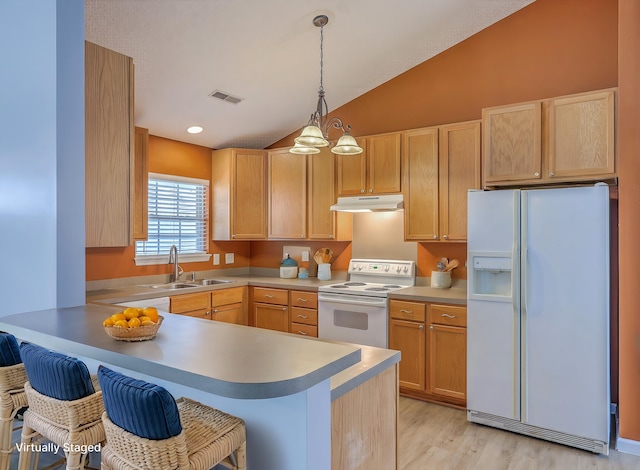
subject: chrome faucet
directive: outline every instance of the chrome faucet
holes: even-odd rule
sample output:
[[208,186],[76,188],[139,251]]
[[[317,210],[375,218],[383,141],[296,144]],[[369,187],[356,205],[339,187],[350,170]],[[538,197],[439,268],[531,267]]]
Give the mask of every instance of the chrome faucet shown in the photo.
[[183,272],[182,268],[178,265],[178,250],[175,244],[170,247],[169,258],[168,264],[172,264],[174,265],[173,269],[173,273],[171,282],[178,282],[180,276]]

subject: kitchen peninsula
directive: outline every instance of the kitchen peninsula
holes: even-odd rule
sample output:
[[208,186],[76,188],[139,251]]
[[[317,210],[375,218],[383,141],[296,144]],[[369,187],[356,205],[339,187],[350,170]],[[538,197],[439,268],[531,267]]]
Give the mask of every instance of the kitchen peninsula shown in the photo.
[[21,339],[82,358],[93,371],[100,363],[164,386],[175,396],[188,396],[243,418],[247,426],[247,456],[249,468],[264,470],[321,470],[351,468],[354,462],[376,462],[382,451],[391,462],[383,468],[397,468],[397,364],[400,358],[397,351],[320,341],[277,332],[180,316],[166,315],[156,338],[142,342],[122,342],[114,340],[103,331],[102,320],[118,310],[117,306],[85,305],[76,307],[23,313],[0,317],[0,328]]

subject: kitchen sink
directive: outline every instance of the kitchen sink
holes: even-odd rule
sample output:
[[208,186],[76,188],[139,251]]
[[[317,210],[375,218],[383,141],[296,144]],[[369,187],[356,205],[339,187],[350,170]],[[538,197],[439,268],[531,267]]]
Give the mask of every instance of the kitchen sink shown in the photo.
[[212,285],[228,283],[233,282],[232,280],[214,279],[203,279],[195,282],[199,283],[201,285],[206,285],[204,286]]
[[183,283],[177,282],[179,283],[152,284],[146,285],[141,285],[138,287],[143,287],[157,289],[166,289],[170,290],[187,288],[191,288],[200,287],[202,284],[192,283]]

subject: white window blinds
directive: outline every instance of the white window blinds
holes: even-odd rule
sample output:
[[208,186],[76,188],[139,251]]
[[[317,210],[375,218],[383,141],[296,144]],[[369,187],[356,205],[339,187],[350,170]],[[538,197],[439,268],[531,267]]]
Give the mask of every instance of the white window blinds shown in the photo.
[[176,245],[180,254],[206,254],[208,250],[208,207],[209,181],[168,175],[153,174],[149,174],[148,190],[148,241],[136,242],[136,260],[139,256],[168,255],[172,245]]

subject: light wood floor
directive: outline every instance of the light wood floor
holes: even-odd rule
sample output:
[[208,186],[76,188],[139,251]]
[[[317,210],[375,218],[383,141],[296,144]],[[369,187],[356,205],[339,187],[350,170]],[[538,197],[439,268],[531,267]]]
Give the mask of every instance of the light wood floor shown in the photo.
[[427,469],[448,470],[565,470],[583,469],[604,470],[640,470],[640,457],[611,450],[608,457],[596,455],[592,453],[485,426],[466,422],[465,411],[428,403],[408,398],[400,397],[399,450],[400,470],[423,470]]

